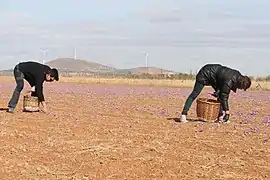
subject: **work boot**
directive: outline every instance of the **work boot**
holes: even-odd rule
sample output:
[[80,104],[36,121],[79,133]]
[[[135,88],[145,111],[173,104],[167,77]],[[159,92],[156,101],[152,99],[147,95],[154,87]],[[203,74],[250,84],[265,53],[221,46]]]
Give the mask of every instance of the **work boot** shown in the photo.
[[187,123],[188,122],[186,118],[186,115],[183,114],[181,117],[181,122],[183,123]]
[[9,107],[7,111],[9,113],[14,113],[15,109],[10,107]]
[[219,118],[214,122],[219,123],[226,124],[230,123],[229,116],[229,114],[224,114],[226,115],[219,116]]

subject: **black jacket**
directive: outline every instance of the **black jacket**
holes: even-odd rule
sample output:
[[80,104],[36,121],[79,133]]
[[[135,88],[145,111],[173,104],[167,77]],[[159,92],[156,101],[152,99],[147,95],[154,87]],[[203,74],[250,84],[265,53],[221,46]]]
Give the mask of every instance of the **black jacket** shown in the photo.
[[35,86],[36,95],[39,99],[40,101],[44,101],[43,88],[43,82],[45,81],[46,75],[46,74],[50,68],[49,66],[41,64],[36,62],[31,62],[23,62],[18,64],[18,67],[20,71],[24,74],[24,79],[27,80],[31,87]]
[[238,70],[233,69],[223,66],[219,64],[208,64],[201,68],[196,77],[196,80],[201,83],[207,86],[211,86],[216,90],[214,91],[219,91],[219,98],[220,98],[223,109],[225,111],[229,110],[228,100],[231,89],[234,92],[238,91],[237,90],[237,81],[241,74]]

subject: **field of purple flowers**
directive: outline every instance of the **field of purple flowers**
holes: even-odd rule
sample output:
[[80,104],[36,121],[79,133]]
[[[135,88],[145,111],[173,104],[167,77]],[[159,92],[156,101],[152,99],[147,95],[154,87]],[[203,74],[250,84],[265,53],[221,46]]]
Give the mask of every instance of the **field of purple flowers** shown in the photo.
[[[0,175],[4,179],[270,179],[270,92],[263,92],[255,91],[230,93],[231,124],[219,124],[208,122],[203,123],[195,121],[184,124],[175,122],[173,118],[179,118],[184,102],[192,89],[149,87],[136,87],[105,85],[93,85],[69,83],[53,83],[44,85],[45,98],[48,102],[49,114],[37,113],[25,113],[21,111],[22,105],[22,96],[15,114],[9,114],[4,111],[0,111],[0,148],[0,161],[2,165]],[[5,82],[0,85],[0,105],[5,108],[15,85],[11,82]],[[195,110],[196,102],[193,103],[189,116],[192,120],[196,118]],[[207,96],[211,89],[204,89],[202,96]],[[29,86],[25,83],[25,89]]]

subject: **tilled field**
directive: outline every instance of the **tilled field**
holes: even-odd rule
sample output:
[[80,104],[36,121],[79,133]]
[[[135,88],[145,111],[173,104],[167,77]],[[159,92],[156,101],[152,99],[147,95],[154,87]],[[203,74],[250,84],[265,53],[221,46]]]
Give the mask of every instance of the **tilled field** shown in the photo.
[[[173,120],[180,117],[180,113],[187,97],[192,89],[135,87],[100,85],[87,85],[67,83],[44,84],[45,98],[48,102],[49,114],[37,113],[26,113],[21,111],[23,92],[15,114],[9,114],[4,111],[0,111],[0,147],[1,179],[152,179],[262,179],[270,179],[270,92],[245,92],[231,93],[230,98],[231,124],[219,124],[208,122],[203,123],[195,120],[195,112],[196,102],[194,102],[189,114],[193,121],[185,124],[178,123]],[[14,88],[14,83],[5,82],[0,85],[0,92],[1,98],[0,105],[5,108]],[[202,96],[207,96],[210,91],[204,90]]]

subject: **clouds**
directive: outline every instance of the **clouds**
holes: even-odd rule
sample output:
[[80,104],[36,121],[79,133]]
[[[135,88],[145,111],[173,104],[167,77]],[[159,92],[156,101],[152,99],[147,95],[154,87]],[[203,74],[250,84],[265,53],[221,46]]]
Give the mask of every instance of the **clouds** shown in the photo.
[[31,18],[31,15],[30,15],[26,13],[15,12],[9,11],[4,11],[0,13],[0,17],[2,20],[6,20],[10,21],[15,20],[27,19]]
[[32,16],[30,15],[32,14],[19,12],[13,11],[9,11],[5,10],[1,11],[0,9],[0,19],[1,25],[2,27],[0,32],[6,29],[6,27],[9,28],[9,26],[16,25],[23,22],[27,22],[27,21],[31,20]]
[[[140,53],[145,51],[149,52],[149,60],[153,66],[161,66],[175,70],[187,72],[191,69],[194,69],[206,62],[221,62],[241,68],[245,66],[245,59],[258,59],[262,62],[268,62],[268,49],[270,45],[270,14],[267,9],[269,3],[265,1],[244,1],[218,1],[208,0],[204,1],[156,0],[148,0],[126,1],[122,0],[112,1],[88,1],[84,0],[76,1],[46,1],[39,3],[30,0],[26,1],[15,1],[10,0],[6,9],[0,9],[0,19],[2,24],[0,30],[0,60],[5,61],[5,69],[19,60],[36,59],[42,59],[41,47],[49,49],[47,59],[52,59],[65,56],[72,57],[74,45],[77,45],[78,57],[125,68],[128,62],[133,64],[144,65],[143,58]],[[186,62],[183,67],[181,60]],[[256,72],[253,68],[249,72]]]

